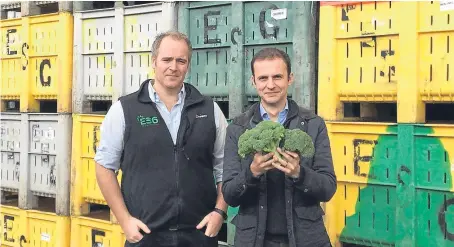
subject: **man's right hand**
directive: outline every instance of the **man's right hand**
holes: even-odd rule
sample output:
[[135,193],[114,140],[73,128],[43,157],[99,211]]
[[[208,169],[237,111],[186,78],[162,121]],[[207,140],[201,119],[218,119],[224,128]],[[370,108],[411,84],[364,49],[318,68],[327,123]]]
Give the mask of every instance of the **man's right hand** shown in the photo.
[[265,155],[262,155],[258,153],[256,153],[250,167],[250,169],[254,177],[257,177],[263,174],[267,171],[274,168],[273,164],[272,166],[274,153],[272,152]]
[[147,226],[141,221],[131,216],[130,216],[123,222],[122,222],[121,226],[124,232],[126,238],[128,242],[132,243],[136,243],[142,240],[143,236],[140,232],[141,228],[145,233],[149,234],[151,232]]

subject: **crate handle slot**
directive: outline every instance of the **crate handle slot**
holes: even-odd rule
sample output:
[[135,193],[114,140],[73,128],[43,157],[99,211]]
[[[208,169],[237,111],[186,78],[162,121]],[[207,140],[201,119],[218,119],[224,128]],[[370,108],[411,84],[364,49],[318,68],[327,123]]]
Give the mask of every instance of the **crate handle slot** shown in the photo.
[[43,156],[42,157],[42,161],[47,163],[48,161],[49,163],[49,155],[45,155]]
[[7,158],[10,159],[14,159],[14,153],[10,152],[12,153],[8,153]]
[[7,141],[7,147],[10,151],[14,151],[14,143],[11,141]]
[[93,129],[93,150],[95,154],[97,150],[97,146],[96,145],[98,141],[97,137],[97,133],[100,128],[99,126],[94,126]]
[[41,145],[41,149],[43,153],[49,153],[49,143],[42,143]]
[[39,124],[33,124],[32,127],[33,139],[39,139],[38,133],[40,136],[41,134],[41,130],[39,128]]

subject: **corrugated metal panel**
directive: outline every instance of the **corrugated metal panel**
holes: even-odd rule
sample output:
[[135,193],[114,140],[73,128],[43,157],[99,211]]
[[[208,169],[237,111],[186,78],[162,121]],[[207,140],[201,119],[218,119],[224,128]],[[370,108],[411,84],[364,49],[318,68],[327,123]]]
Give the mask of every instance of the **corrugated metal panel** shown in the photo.
[[[316,39],[315,30],[317,23],[316,12],[316,3],[306,2],[284,2],[195,2],[183,3],[179,10],[179,30],[187,34],[191,41],[194,50],[192,55],[190,71],[187,76],[186,80],[197,87],[203,94],[211,96],[218,100],[229,100],[229,118],[234,117],[243,111],[246,98],[250,101],[257,100],[257,95],[250,81],[251,74],[250,63],[254,54],[259,50],[266,47],[277,47],[287,52],[292,60],[292,70],[295,74],[295,83],[289,88],[289,95],[299,103],[311,109],[315,109],[315,47]],[[274,12],[280,12],[279,16]]]
[[75,37],[74,56],[74,65],[77,69],[74,74],[73,105],[75,113],[84,113],[91,112],[90,101],[107,101],[116,102],[120,96],[136,91],[139,87],[140,83],[153,76],[151,66],[151,46],[157,34],[175,27],[175,2],[163,2],[125,7],[121,7],[99,10],[82,11],[74,13],[75,21],[74,33]]

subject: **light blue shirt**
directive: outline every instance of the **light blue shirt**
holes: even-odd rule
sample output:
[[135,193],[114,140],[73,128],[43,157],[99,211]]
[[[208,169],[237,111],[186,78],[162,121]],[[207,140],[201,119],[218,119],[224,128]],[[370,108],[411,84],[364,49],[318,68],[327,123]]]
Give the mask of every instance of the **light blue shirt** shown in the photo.
[[[122,105],[120,101],[116,101],[111,107],[105,117],[100,127],[100,141],[94,158],[95,162],[109,169],[118,170],[120,167],[120,158],[124,147],[123,136],[125,128],[125,123]],[[149,87],[149,95],[151,100],[155,103],[171,134],[174,145],[176,142],[177,133],[180,125],[181,114],[186,94],[185,93],[184,84],[181,90],[176,105],[169,111],[165,105],[160,99],[150,82]],[[214,145],[213,158],[214,175],[217,183],[222,181],[224,149],[226,130],[228,124],[224,115],[216,102],[214,102],[214,116],[216,128],[216,139]]]
[[[285,106],[283,110],[278,114],[278,122],[283,125],[287,117],[288,111],[288,101],[287,101]],[[266,111],[263,107],[261,103],[260,105],[260,113],[263,120],[270,120],[269,114]]]

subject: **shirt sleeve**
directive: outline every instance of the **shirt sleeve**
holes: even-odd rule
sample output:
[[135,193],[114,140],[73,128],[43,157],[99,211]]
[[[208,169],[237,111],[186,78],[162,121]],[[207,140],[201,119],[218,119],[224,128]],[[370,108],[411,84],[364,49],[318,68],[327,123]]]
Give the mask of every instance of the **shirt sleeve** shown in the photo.
[[123,139],[125,128],[125,122],[122,105],[120,101],[116,101],[111,107],[105,117],[100,127],[100,142],[97,148],[97,151],[94,158],[95,162],[104,167],[110,169],[117,171],[120,167],[120,160],[123,149]]
[[216,102],[214,102],[214,112],[216,128],[216,138],[214,146],[213,154],[214,158],[213,164],[214,168],[214,173],[216,184],[222,182],[223,169],[224,147],[225,142],[226,130],[228,124],[226,119],[223,113]]

